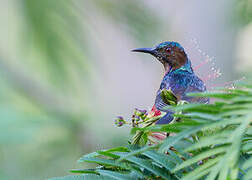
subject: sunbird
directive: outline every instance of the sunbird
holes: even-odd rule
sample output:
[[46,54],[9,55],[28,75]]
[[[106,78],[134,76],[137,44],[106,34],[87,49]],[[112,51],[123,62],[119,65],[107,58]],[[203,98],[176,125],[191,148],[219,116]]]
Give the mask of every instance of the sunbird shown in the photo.
[[167,113],[155,123],[158,124],[166,124],[170,123],[173,119],[173,112],[166,107],[170,105],[166,103],[162,97],[162,91],[166,89],[171,91],[176,97],[178,101],[182,100],[186,101],[190,103],[209,103],[209,98],[188,96],[187,93],[200,92],[206,92],[206,86],[204,82],[195,74],[192,68],[191,62],[183,47],[177,42],[167,41],[168,42],[163,42],[152,48],[138,48],[131,51],[136,52],[146,53],[151,55],[155,57],[158,61],[162,63],[164,68],[165,73],[163,79],[157,92],[155,102],[152,108],[151,112],[153,116],[160,115],[162,111]]

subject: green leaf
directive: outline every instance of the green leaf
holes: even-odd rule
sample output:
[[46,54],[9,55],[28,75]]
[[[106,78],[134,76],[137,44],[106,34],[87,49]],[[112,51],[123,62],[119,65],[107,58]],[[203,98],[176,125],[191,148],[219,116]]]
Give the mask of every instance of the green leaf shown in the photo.
[[161,95],[160,93],[162,99],[165,104],[172,105],[177,104],[177,97],[173,94],[171,90],[163,89],[162,88]]
[[109,157],[115,159],[117,159],[121,157],[117,155],[110,152],[104,151],[97,151],[98,154]]
[[168,153],[171,158],[172,156],[172,160],[173,159],[176,161],[172,161],[177,164],[181,164],[183,161],[180,156],[176,153],[169,149],[168,148],[167,153]]
[[190,93],[186,94],[189,96],[204,97],[214,98],[226,100],[229,100],[233,98],[238,96],[238,94],[223,92],[205,92],[203,93]]
[[83,175],[73,175],[62,177],[57,177],[49,179],[47,180],[110,180],[110,178],[98,175],[90,174],[87,174]]
[[252,150],[252,141],[246,141],[242,146],[242,151],[243,153],[248,152]]
[[245,104],[245,105],[245,108],[246,106],[247,105],[249,106],[247,107],[250,107],[252,102],[252,97],[242,96],[243,97],[239,96],[241,97],[237,97],[232,100],[232,102],[236,104],[237,103],[242,107],[244,107],[243,105],[244,105],[243,103],[250,103],[250,104]]
[[236,119],[242,122],[233,132],[230,137],[233,143],[230,146],[227,150],[226,153],[210,173],[207,179],[215,179],[219,173],[219,179],[226,179],[230,176],[231,179],[236,179],[238,175],[238,165],[240,154],[240,148],[242,140],[242,137],[245,133],[249,123],[250,123],[251,119],[251,113],[249,113],[245,115],[247,116],[241,117],[239,117]]
[[106,157],[106,155],[116,157],[118,156],[116,155],[111,154],[111,152],[129,152],[129,149],[126,147],[115,147],[117,148],[106,149],[108,150],[103,150],[95,152],[90,153],[82,156],[78,161],[79,162],[83,162],[83,159],[92,157],[96,157],[101,155],[105,155]]
[[154,149],[160,146],[158,145],[160,144],[156,144],[156,145],[149,146],[149,145],[143,147],[132,151],[120,157],[117,161],[119,161],[119,162],[128,158],[132,156],[134,156],[140,154],[149,150]]
[[141,159],[133,156],[132,158],[132,156],[125,159],[140,166],[141,167],[142,167],[153,173],[154,175],[159,176],[160,176],[166,179],[170,179],[170,175],[167,172],[167,170],[161,168],[155,165],[150,161]]
[[249,159],[245,161],[245,162],[242,166],[243,169],[247,169],[252,167],[252,157],[249,158]]
[[222,128],[229,125],[229,126],[231,125],[235,125],[240,124],[243,120],[242,118],[238,117],[233,117],[235,118],[224,119],[220,121],[215,121],[217,122],[209,123],[206,127],[205,125],[206,129],[213,129],[221,127]]
[[235,116],[239,115],[243,115],[248,113],[248,110],[246,109],[238,110],[240,109],[233,109],[232,111],[222,112],[221,115],[224,116],[230,116],[237,115]]
[[203,126],[197,126],[199,127],[195,127],[188,129],[187,129],[176,135],[171,137],[169,137],[165,140],[164,141],[159,148],[158,152],[164,152],[168,150],[168,149],[179,141],[183,139],[184,138],[188,137],[195,133],[199,131]]
[[198,112],[209,113],[213,113],[215,114],[219,112],[219,111],[222,107],[222,105],[210,104],[185,104],[183,105],[175,106],[171,108],[173,110],[178,112],[180,111],[193,112]]
[[96,172],[96,169],[73,169],[71,170],[70,171],[70,172],[75,173],[82,173],[86,174],[90,173],[91,174],[100,174]]
[[175,172],[184,168],[200,161],[200,160],[204,160],[204,159],[212,156],[215,155],[226,152],[227,148],[226,146],[222,146],[224,147],[219,147],[211,149],[210,149],[199,154],[193,157],[192,158],[185,161],[181,164],[176,167],[173,171],[174,172]]
[[83,160],[81,160],[87,158],[96,157],[100,155],[96,152],[92,152],[92,153],[87,154],[81,157],[78,161],[79,162],[83,162]]
[[117,172],[105,170],[97,170],[98,173],[109,178],[116,180],[134,180],[137,179],[133,177],[129,174],[124,174]]
[[195,180],[200,178],[206,175],[212,170],[214,165],[219,161],[221,157],[216,157],[216,158],[208,160],[208,161],[201,165],[197,168],[185,175],[181,180],[190,180],[195,179]]
[[143,153],[142,154],[148,157],[154,161],[154,162],[158,163],[164,167],[168,170],[170,171],[175,167],[175,163],[173,163],[177,161],[170,156],[162,153],[159,153],[155,151],[147,151]]
[[129,152],[130,150],[126,147],[121,146],[121,147],[112,148],[105,151],[108,152]]
[[[220,119],[220,116],[219,116],[215,114],[214,115],[205,113],[195,112],[189,112],[191,113],[186,113],[188,114],[184,115],[185,119],[186,117],[190,118],[189,117],[195,121],[198,122],[198,120],[205,120],[206,123],[207,122],[209,121],[210,122],[215,121]],[[200,122],[204,122],[205,121],[202,121]],[[175,116],[176,118],[176,115]]]
[[252,169],[251,169],[247,171],[243,178],[243,180],[251,180],[252,174]]
[[181,124],[181,126],[179,126],[176,124],[169,124],[167,125],[163,125],[163,126],[160,130],[159,132],[164,132],[173,133],[177,133],[183,130],[184,129]]
[[230,136],[231,131],[223,131],[225,132],[216,133],[215,131],[215,134],[210,134],[210,136],[205,136],[201,138],[200,139],[199,141],[190,146],[186,148],[186,151],[190,151],[205,147],[218,144],[218,145],[223,144],[230,143],[230,140],[228,140],[229,134]]
[[[179,117],[179,121],[171,124],[146,127],[142,128],[133,128],[133,130],[147,134],[147,132],[175,132],[176,134],[167,138],[159,143],[154,145],[141,147],[137,146],[130,146],[121,152],[116,150],[104,150],[84,156],[84,162],[94,162],[103,165],[104,169],[76,170],[76,172],[83,173],[98,173],[102,175],[116,179],[135,178],[143,179],[154,178],[191,180],[192,179],[205,179],[209,180],[222,179],[237,179],[239,173],[245,174],[243,179],[249,179],[252,165],[252,158],[247,159],[250,155],[252,148],[252,132],[251,123],[252,115],[251,111],[252,107],[252,101],[249,101],[252,96],[252,91],[238,90],[209,94],[212,96],[229,101],[217,102],[210,104],[189,104],[175,107],[174,109],[180,113],[173,116]],[[99,158],[95,158],[98,156],[106,157],[109,159]],[[248,97],[247,101],[243,97]],[[199,165],[198,162],[204,163]]]
[[252,126],[250,126],[247,130],[246,134],[252,135]]
[[98,164],[105,166],[109,166],[118,167],[125,169],[129,168],[126,165],[126,163],[120,163],[114,160],[109,159],[105,159],[92,157],[83,157],[85,158],[81,158],[80,161],[81,162],[95,163]]

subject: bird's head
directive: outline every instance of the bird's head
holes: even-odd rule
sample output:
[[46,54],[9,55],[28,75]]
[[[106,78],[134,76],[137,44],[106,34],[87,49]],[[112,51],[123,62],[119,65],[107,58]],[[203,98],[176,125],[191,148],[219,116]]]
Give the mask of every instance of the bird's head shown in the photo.
[[170,41],[166,41],[168,42],[163,42],[152,48],[140,48],[132,50],[134,52],[138,52],[147,53],[152,55],[155,57],[164,65],[165,71],[169,71],[172,68],[174,70],[179,68],[186,64],[187,60],[187,55],[184,50],[184,49],[179,43]]

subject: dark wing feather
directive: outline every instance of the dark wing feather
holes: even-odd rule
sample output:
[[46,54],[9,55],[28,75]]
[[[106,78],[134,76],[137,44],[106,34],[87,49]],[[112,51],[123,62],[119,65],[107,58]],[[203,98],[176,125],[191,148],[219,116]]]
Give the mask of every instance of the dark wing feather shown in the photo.
[[209,103],[209,98],[201,97],[196,97],[188,96],[187,93],[195,93],[204,92],[206,91],[206,87],[202,80],[198,77],[195,75],[191,76],[193,77],[189,77],[191,78],[191,82],[190,83],[186,89],[182,97],[182,99],[187,101],[191,103]]
[[194,97],[187,96],[187,93],[198,92],[202,92],[206,91],[206,89],[205,85],[202,80],[198,78],[195,74],[187,73],[185,74],[176,74],[176,76],[172,76],[168,78],[165,78],[162,82],[156,96],[155,105],[157,109],[162,111],[169,112],[169,110],[165,110],[164,107],[170,106],[168,104],[164,103],[161,97],[161,93],[162,89],[171,89],[174,94],[178,99],[179,100],[185,100],[191,103],[208,103],[209,99],[208,98]]
[[156,124],[166,124],[170,123],[173,119],[173,113],[172,111],[168,109],[164,109],[164,107],[170,106],[168,104],[164,103],[164,102],[161,97],[161,93],[162,89],[171,89],[175,96],[180,100],[185,100],[191,103],[208,103],[209,99],[208,98],[196,97],[191,97],[187,95],[187,93],[198,92],[202,92],[206,91],[206,89],[205,85],[202,80],[198,78],[195,74],[191,73],[193,74],[179,74],[174,77],[175,76],[167,77],[169,78],[164,78],[157,93],[155,101],[155,105],[158,110],[163,111],[168,113],[160,119]]

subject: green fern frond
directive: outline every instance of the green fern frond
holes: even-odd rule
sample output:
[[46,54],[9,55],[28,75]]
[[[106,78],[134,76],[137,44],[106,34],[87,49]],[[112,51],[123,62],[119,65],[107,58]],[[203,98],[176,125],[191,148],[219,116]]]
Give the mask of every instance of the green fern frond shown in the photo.
[[120,147],[109,150],[98,151],[84,156],[79,161],[83,163],[95,163],[100,165],[99,168],[90,170],[76,170],[75,172],[86,174],[91,174],[102,178],[135,179],[181,179],[185,180],[192,179],[222,180],[231,179],[251,179],[252,171],[252,160],[251,156],[252,150],[252,88],[242,88],[233,90],[223,90],[222,92],[212,93],[194,94],[194,96],[202,96],[215,98],[220,100],[212,104],[190,104],[178,105],[172,109],[178,113],[174,116],[179,117],[182,121],[171,124],[154,126],[148,126],[141,128],[132,128],[133,133],[156,131],[154,132],[159,132],[176,133],[172,136],[168,136],[165,140],[153,145]]

